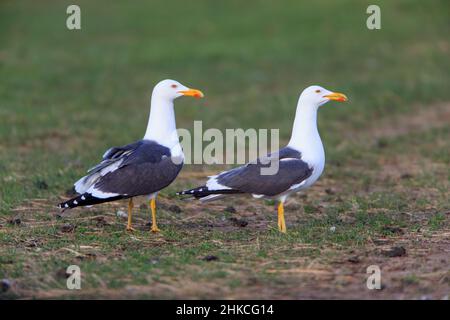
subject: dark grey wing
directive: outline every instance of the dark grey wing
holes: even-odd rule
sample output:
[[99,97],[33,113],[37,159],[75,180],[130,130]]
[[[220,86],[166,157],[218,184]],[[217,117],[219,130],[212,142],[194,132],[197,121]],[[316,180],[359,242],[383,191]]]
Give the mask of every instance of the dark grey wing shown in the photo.
[[176,178],[182,167],[182,164],[175,164],[170,157],[162,156],[161,160],[157,162],[128,163],[128,165],[110,173],[101,178],[94,186],[95,191],[108,194],[109,193],[130,196],[147,195],[158,191],[166,187]]
[[131,152],[127,154],[128,151],[124,151],[125,157],[118,168],[101,177],[93,186],[94,193],[117,194],[131,196],[144,195],[156,192],[167,186],[176,178],[182,167],[182,163],[174,163],[169,149],[152,141],[143,141]]
[[158,191],[169,185],[177,176],[183,165],[179,158],[172,159],[170,150],[167,148],[153,141],[142,140],[135,143],[122,147],[117,147],[109,149],[105,154],[101,163],[89,170],[89,174],[75,183],[75,189],[80,195],[58,205],[63,210],[80,206],[92,205],[142,195],[150,194]]
[[[247,193],[269,196],[274,196],[283,193],[293,186],[299,184],[309,177],[312,173],[313,169],[309,167],[307,163],[301,160],[301,154],[293,149],[287,148],[283,148],[277,153],[268,155],[267,157],[261,158],[244,166],[227,171],[220,174],[214,178],[218,184],[232,189]],[[273,174],[263,174],[263,168],[267,168],[274,165],[272,161],[278,161],[278,170]]]
[[111,148],[103,154],[103,159],[100,163],[93,167],[88,170],[88,174],[80,179],[74,184],[75,190],[77,192],[80,194],[87,192],[99,179],[109,173],[120,168],[126,159],[127,159],[145,142],[141,140],[131,144],[125,146],[119,147],[115,147]]
[[131,144],[119,147],[113,147],[107,150],[103,156],[103,160],[98,164],[88,170],[88,173],[91,174],[98,172],[114,163],[116,163],[125,159],[137,149],[145,141],[138,141]]
[[153,141],[141,140],[134,143],[121,147],[115,147],[108,150],[105,154],[102,162],[88,171],[88,175],[82,178],[75,183],[75,190],[81,194],[87,192],[91,193],[96,196],[106,197],[119,194],[132,196],[152,193],[165,187],[173,181],[181,169],[182,164],[175,164],[171,159],[171,154],[169,149]]

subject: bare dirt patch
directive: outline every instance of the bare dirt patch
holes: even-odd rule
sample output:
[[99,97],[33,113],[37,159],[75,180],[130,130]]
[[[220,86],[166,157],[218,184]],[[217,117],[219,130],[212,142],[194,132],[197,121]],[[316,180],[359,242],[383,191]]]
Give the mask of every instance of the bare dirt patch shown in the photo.
[[407,134],[414,132],[422,132],[434,128],[438,128],[449,125],[450,121],[450,103],[446,102],[420,108],[419,111],[408,115],[403,114],[393,117],[386,117],[383,121],[375,123],[369,129],[370,136],[378,139],[385,137],[394,137]]

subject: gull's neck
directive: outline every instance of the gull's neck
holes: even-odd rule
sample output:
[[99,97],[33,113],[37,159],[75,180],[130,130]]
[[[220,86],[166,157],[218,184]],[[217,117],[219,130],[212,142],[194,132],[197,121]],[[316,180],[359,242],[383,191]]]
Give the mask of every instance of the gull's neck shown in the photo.
[[168,99],[162,98],[152,93],[150,112],[148,124],[144,139],[156,141],[156,142],[169,148],[171,148],[179,143],[178,133],[177,135],[173,101]]
[[324,158],[324,152],[322,143],[317,126],[317,107],[304,102],[300,97],[297,107],[291,138],[288,144],[288,146],[301,152],[303,158],[309,159],[313,161]]

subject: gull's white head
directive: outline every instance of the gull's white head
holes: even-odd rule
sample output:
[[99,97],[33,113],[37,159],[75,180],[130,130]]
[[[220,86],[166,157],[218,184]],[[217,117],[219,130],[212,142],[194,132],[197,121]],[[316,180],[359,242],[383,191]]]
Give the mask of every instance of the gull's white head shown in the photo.
[[201,98],[205,96],[200,90],[194,89],[189,88],[178,82],[178,81],[167,79],[161,81],[154,87],[152,95],[157,97],[166,99],[171,101],[179,97],[184,96],[189,96],[197,98]]
[[319,107],[332,100],[335,101],[344,102],[348,100],[345,94],[330,91],[322,87],[315,85],[305,88],[299,97],[299,103],[312,106]]

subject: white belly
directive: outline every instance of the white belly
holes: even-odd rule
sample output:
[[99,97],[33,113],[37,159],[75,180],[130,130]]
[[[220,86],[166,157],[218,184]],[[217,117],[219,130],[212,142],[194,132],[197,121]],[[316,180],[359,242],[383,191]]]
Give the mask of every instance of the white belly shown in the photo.
[[305,180],[305,183],[300,190],[303,189],[307,188],[314,184],[319,178],[323,172],[325,163],[326,162],[322,161],[321,162],[314,165],[313,166],[313,171],[310,177]]
[[320,142],[319,148],[312,153],[302,153],[302,159],[310,165],[314,169],[310,177],[298,184],[294,185],[288,190],[279,195],[277,198],[281,199],[285,199],[291,194],[308,188],[314,184],[320,177],[323,172],[325,164],[325,156],[323,148]]

